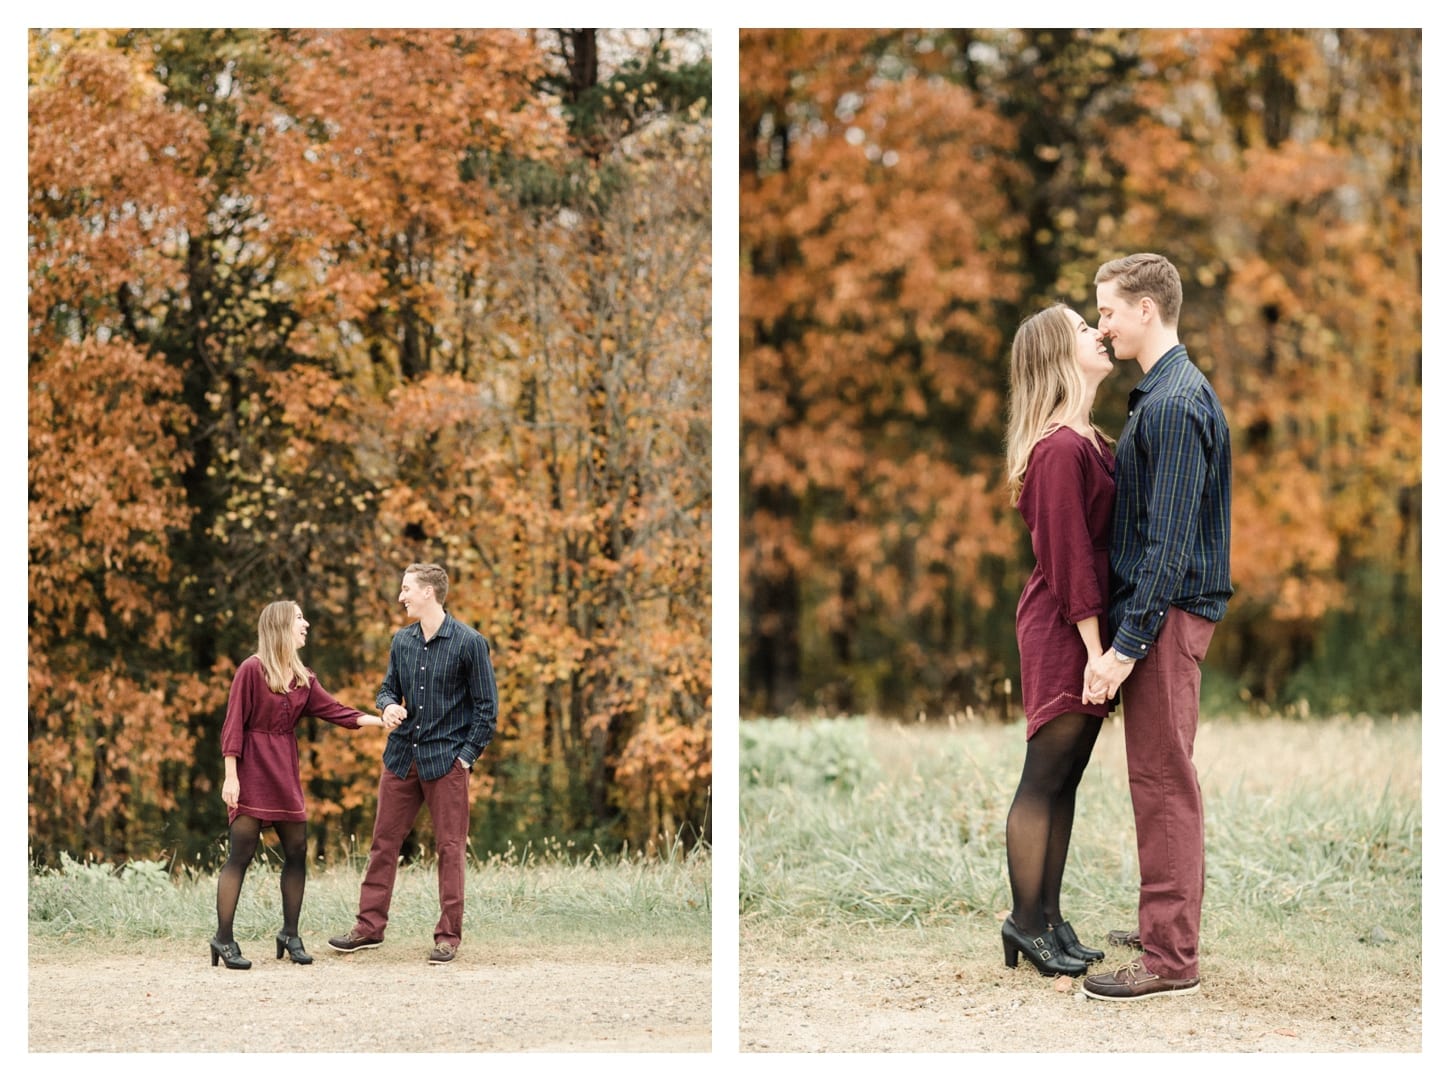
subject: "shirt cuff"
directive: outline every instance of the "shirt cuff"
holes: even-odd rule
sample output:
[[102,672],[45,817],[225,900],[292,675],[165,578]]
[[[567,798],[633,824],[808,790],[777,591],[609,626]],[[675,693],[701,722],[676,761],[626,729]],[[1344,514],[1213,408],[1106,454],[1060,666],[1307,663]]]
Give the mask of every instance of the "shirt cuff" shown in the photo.
[[1137,660],[1143,659],[1152,643],[1151,639],[1141,639],[1124,628],[1120,628],[1111,645],[1112,650]]

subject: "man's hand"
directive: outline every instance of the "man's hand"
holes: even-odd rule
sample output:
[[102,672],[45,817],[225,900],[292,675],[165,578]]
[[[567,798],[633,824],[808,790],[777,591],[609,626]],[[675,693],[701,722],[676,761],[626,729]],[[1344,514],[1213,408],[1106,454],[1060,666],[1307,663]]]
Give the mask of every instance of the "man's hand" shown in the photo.
[[1134,669],[1135,661],[1119,661],[1110,649],[1099,656],[1090,659],[1085,669],[1084,678],[1083,703],[1099,704],[1110,700]]
[[383,711],[382,716],[383,727],[389,731],[399,726],[407,715],[406,709],[398,703],[388,704]]

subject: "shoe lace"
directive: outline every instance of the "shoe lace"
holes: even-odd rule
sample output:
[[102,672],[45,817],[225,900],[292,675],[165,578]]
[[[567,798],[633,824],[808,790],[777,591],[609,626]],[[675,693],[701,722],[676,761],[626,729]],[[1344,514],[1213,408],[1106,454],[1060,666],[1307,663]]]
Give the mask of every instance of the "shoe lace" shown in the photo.
[[1138,973],[1146,971],[1145,967],[1139,960],[1134,960],[1119,966],[1115,971],[1115,977],[1122,977],[1126,975],[1129,979],[1134,978]]

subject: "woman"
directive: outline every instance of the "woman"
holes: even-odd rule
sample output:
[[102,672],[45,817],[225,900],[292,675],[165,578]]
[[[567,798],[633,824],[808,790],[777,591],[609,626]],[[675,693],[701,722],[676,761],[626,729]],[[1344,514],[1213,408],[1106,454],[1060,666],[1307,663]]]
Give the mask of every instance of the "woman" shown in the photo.
[[1013,908],[1001,930],[1006,964],[1012,968],[1024,952],[1042,974],[1078,976],[1105,954],[1082,946],[1061,912],[1059,897],[1073,822],[1076,790],[1110,703],[1084,704],[1085,665],[1103,651],[1101,619],[1108,599],[1108,545],[1114,495],[1114,460],[1108,439],[1090,421],[1096,390],[1113,366],[1101,336],[1069,308],[1057,304],[1025,320],[1016,333],[1011,352],[1010,409],[1006,451],[1009,494],[1028,527],[1036,562],[1017,609],[1017,636],[1022,665],[1022,690],[1027,721],[1027,751],[1022,776],[1007,818],[1006,843]]
[[285,951],[294,963],[311,964],[297,930],[306,877],[305,807],[299,772],[299,755],[295,729],[303,717],[311,716],[351,729],[383,726],[382,719],[339,704],[301,662],[297,651],[305,644],[309,624],[294,601],[278,601],[265,606],[258,621],[258,651],[242,662],[232,682],[222,736],[225,776],[222,793],[230,821],[230,854],[219,876],[217,900],[218,931],[210,943],[212,967],[221,959],[227,968],[246,969],[251,966],[233,939],[233,921],[246,869],[256,851],[263,826],[273,824],[285,856],[281,880],[283,928],[276,938],[278,960]]

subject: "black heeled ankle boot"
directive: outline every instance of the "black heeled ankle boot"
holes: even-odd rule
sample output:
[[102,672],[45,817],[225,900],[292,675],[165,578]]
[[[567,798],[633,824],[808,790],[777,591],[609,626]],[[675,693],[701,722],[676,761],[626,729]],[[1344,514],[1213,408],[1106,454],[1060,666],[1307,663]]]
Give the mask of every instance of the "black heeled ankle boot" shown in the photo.
[[1071,926],[1066,920],[1050,928],[1060,950],[1064,955],[1090,963],[1105,960],[1105,952],[1084,946],[1078,939]]
[[1016,969],[1019,954],[1025,954],[1041,975],[1048,976],[1083,976],[1087,970],[1086,962],[1063,955],[1053,934],[1047,931],[1043,935],[1029,937],[1019,930],[1009,916],[1003,923],[1001,933],[1004,950],[1004,959],[1007,967]]
[[313,958],[306,953],[300,937],[279,932],[276,936],[276,956],[279,961],[283,957],[284,950],[292,962],[299,964],[312,964]]
[[251,968],[251,962],[243,957],[238,946],[235,941],[221,943],[214,936],[209,942],[212,967],[216,967],[220,959],[227,969],[245,970]]

